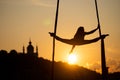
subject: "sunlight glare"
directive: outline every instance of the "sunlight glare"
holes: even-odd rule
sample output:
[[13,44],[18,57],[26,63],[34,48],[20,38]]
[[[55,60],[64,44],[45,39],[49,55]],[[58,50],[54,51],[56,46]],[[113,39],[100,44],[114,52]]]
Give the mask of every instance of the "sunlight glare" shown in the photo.
[[75,64],[77,60],[77,57],[75,53],[72,53],[68,55],[68,63],[71,64]]

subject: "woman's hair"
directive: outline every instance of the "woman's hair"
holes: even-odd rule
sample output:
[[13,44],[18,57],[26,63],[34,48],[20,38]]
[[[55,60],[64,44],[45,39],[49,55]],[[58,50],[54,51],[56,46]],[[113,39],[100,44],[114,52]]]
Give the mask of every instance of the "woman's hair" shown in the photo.
[[84,32],[84,27],[81,26],[79,27],[77,32]]

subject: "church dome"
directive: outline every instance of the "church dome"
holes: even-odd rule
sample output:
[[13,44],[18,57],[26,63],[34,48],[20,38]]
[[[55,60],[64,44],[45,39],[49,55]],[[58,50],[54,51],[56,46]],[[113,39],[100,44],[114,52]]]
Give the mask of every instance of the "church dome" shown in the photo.
[[34,46],[33,48],[32,43],[33,42],[29,41],[29,44],[27,48],[27,53],[29,54],[34,53]]

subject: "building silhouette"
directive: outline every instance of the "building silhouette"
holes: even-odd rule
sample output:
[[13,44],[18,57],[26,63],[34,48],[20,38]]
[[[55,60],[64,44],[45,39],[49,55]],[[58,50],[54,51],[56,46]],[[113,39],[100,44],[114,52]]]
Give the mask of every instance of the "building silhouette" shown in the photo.
[[38,46],[36,46],[36,51],[35,53],[34,48],[30,39],[29,44],[26,49],[26,54],[25,51],[25,47],[23,45],[23,52],[22,53],[24,54],[36,56],[38,57]]

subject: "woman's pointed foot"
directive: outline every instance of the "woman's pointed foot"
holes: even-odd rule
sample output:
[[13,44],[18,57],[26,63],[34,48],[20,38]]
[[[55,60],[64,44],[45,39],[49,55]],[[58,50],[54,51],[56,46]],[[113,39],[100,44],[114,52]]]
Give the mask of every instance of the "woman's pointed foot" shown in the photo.
[[55,36],[55,33],[49,32],[49,33],[51,37]]
[[108,34],[103,34],[105,35],[101,35],[102,40],[103,39],[107,37],[108,36],[110,35]]

